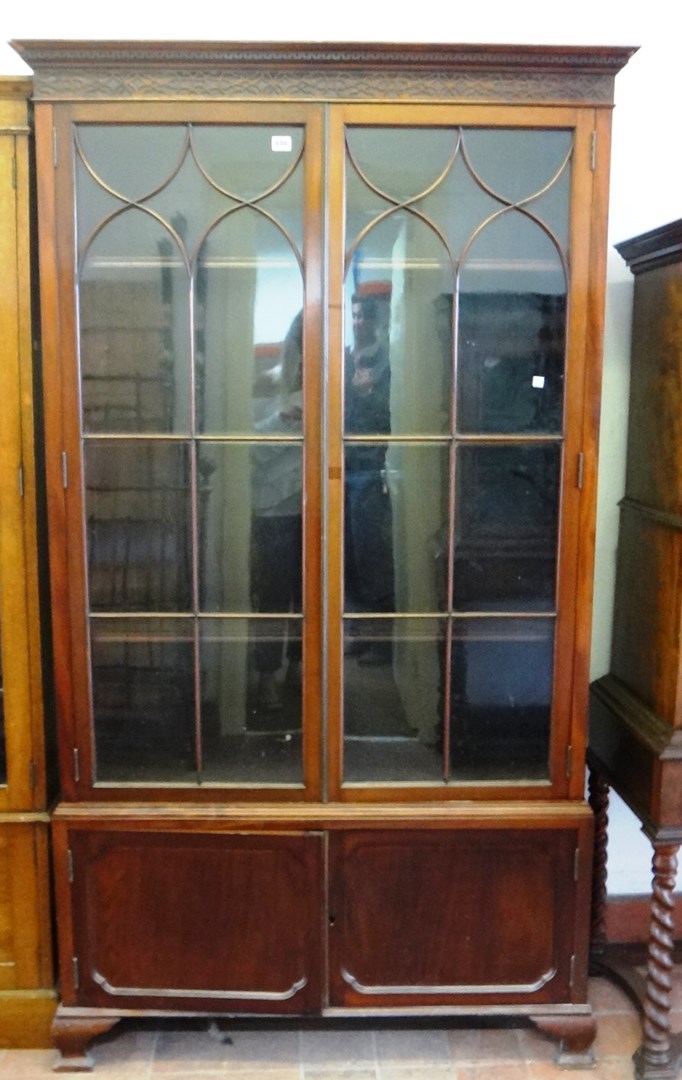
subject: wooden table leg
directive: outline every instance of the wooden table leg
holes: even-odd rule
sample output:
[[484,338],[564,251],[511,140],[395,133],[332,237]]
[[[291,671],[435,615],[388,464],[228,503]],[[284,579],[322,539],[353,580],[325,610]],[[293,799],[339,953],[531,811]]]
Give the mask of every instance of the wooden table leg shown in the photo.
[[604,952],[607,942],[606,920],[607,902],[607,869],[609,784],[602,772],[591,766],[588,779],[589,803],[595,817],[595,832],[593,857],[590,953],[592,958],[598,957]]
[[674,938],[674,893],[679,845],[654,842],[652,899],[645,996],[643,1004],[644,1022],[644,1035],[642,1044],[635,1055],[635,1072],[638,1080],[672,1080],[678,1075],[679,1041],[671,1036],[670,1019]]

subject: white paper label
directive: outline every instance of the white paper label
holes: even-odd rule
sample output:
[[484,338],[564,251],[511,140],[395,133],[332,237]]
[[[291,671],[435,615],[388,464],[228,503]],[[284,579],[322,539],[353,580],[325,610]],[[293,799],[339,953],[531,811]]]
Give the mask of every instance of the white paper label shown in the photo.
[[537,375],[532,377],[532,387],[535,388],[540,389],[544,388],[545,382],[545,377],[541,375]]
[[271,148],[273,152],[291,152],[292,148],[292,137],[289,135],[273,135],[271,139]]

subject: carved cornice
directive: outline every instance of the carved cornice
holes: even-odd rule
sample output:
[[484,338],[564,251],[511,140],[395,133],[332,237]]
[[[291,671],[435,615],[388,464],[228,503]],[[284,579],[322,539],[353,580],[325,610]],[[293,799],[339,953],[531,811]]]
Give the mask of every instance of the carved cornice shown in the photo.
[[679,262],[682,258],[682,219],[679,220],[614,245],[634,274],[642,273],[656,267]]
[[51,100],[188,98],[193,99],[378,100],[512,102],[538,102],[612,104],[614,76],[632,54],[634,49],[494,46],[327,44],[246,44],[153,42],[53,42],[27,41],[11,43],[34,71],[34,98]]

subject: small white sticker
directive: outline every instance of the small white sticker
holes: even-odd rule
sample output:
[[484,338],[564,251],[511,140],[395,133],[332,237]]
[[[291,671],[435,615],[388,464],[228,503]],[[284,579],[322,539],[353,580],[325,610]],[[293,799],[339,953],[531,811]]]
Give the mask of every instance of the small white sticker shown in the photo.
[[532,387],[535,388],[540,389],[544,388],[545,382],[545,377],[541,375],[537,375],[532,377]]
[[291,152],[292,148],[292,137],[289,135],[273,135],[271,139],[271,148],[273,152]]

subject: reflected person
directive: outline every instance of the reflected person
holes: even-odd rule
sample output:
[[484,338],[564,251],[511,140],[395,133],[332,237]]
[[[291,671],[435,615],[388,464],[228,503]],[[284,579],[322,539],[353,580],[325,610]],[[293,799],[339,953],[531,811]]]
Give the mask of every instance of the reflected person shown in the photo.
[[[382,443],[348,443],[345,450],[344,565],[346,611],[386,613],[394,610],[394,574],[391,501],[386,478],[386,445]],[[375,296],[352,296],[353,345],[346,350],[344,376],[344,423],[346,436],[390,434],[390,369],[387,343],[380,327],[379,302]],[[376,666],[390,663],[392,658],[391,620],[377,619],[356,621],[356,634],[346,647],[346,654],[358,656],[358,663],[364,666]]]
[[[277,443],[263,442],[252,449],[252,531],[251,535],[252,583],[254,610],[260,613],[301,613],[302,603],[302,454],[300,443]],[[284,638],[286,632],[287,686],[299,688],[301,679],[301,639],[298,619],[276,622],[260,625],[255,647],[255,664],[258,675],[257,707],[265,711],[276,711],[282,708],[282,680],[279,675],[284,659]],[[284,341],[275,408],[269,415],[255,426],[259,434],[300,435],[302,427],[302,312],[293,321]]]

